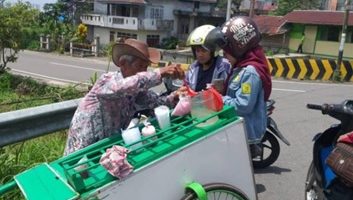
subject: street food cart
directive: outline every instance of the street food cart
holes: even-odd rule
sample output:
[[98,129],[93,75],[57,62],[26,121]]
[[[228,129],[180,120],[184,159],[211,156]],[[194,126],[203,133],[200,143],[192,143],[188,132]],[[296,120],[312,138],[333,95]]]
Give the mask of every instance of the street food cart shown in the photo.
[[[113,145],[125,146],[127,148],[135,144],[125,145],[120,134],[100,141],[90,146],[52,162],[38,165],[15,176],[12,182],[0,186],[0,196],[18,186],[26,199],[54,199],[58,200],[65,199],[94,199],[137,200],[142,199],[146,200],[189,199],[198,199],[189,197],[194,196],[200,199],[214,199],[207,195],[213,192],[220,192],[219,196],[223,195],[221,191],[225,190],[227,196],[232,194],[231,190],[238,195],[238,199],[257,200],[252,164],[247,142],[247,138],[244,129],[243,119],[237,116],[233,107],[226,106],[221,110],[201,119],[188,115],[181,117],[172,117],[170,127],[160,130],[156,121],[152,120],[157,130],[156,136],[143,138],[140,142],[144,144],[130,151],[127,158],[128,162],[134,167],[133,172],[123,179],[119,179],[109,174],[107,170],[99,163],[101,156]],[[202,125],[204,122],[211,119],[217,119],[211,124]],[[78,170],[78,166],[85,164],[85,169]],[[205,184],[218,185],[217,187],[206,187]],[[220,184],[221,188],[216,189]]]

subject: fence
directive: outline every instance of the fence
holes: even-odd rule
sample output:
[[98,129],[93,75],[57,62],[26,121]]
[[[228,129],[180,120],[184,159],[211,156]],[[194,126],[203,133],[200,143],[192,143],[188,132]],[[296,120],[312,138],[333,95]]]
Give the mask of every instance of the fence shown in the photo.
[[42,106],[41,106],[9,112],[4,113],[0,113],[0,147],[41,136],[60,130],[68,128],[74,113],[79,103],[80,99],[71,100]]
[[40,48],[41,50],[50,51],[50,37],[51,39],[50,35],[44,36],[45,35],[40,35]]
[[95,37],[93,43],[94,44],[90,44],[78,43],[70,42],[70,55],[73,56],[78,55],[82,57],[89,56],[94,56],[98,57],[99,55],[99,45],[100,47],[99,37]]

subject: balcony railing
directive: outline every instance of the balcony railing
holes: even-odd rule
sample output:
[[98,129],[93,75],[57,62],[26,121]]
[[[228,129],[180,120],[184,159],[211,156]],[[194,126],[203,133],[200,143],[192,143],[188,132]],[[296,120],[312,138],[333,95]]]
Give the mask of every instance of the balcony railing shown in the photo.
[[108,15],[88,14],[80,16],[83,23],[89,25],[105,27],[110,28],[115,28],[131,30],[169,30],[173,29],[173,25],[174,21],[172,20],[150,19],[152,18],[143,19],[139,19],[135,17],[114,16]]
[[83,23],[89,25],[105,27],[110,28],[116,28],[132,30],[137,30],[138,28],[138,19],[135,17],[112,16],[94,14],[88,14],[80,16]]
[[139,29],[142,30],[171,30],[173,29],[174,21],[172,20],[168,20],[154,19],[148,18],[150,19],[139,19]]

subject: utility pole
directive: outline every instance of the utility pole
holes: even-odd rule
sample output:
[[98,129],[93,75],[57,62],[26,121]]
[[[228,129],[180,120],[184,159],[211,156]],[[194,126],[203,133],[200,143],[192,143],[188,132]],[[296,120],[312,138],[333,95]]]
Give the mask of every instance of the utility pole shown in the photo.
[[252,18],[253,18],[254,14],[255,0],[250,0],[250,4],[249,17]]
[[335,79],[339,77],[340,79],[340,68],[342,61],[343,54],[345,41],[346,39],[346,34],[348,21],[349,17],[350,5],[350,0],[345,0],[345,10],[343,24],[342,28],[341,39],[340,43],[338,56],[337,63],[336,67],[334,71],[333,76],[332,78]]
[[227,22],[230,18],[231,6],[231,1],[233,0],[227,0],[227,9],[226,16],[226,20]]

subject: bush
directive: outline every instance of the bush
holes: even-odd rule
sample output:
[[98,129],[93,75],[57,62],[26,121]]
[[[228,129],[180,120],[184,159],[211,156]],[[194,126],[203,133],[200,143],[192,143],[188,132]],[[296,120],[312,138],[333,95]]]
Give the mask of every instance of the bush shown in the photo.
[[112,56],[112,48],[115,43],[116,42],[111,42],[108,44],[103,46],[101,50],[103,56],[107,56],[108,57]]
[[177,46],[179,41],[178,38],[172,36],[172,37],[167,38],[163,38],[160,46],[162,47],[160,48],[167,49],[176,49],[176,45]]
[[[66,131],[57,131],[59,132],[15,144],[10,145],[0,148],[0,185],[9,182],[13,176],[31,167],[43,162],[50,162],[59,158],[63,155],[66,139]],[[6,72],[0,74],[0,112],[4,112],[52,103],[58,101],[78,98],[83,96],[83,93],[77,90],[73,87],[69,87],[61,88],[39,83],[30,78],[26,78],[21,76],[16,76]],[[24,199],[19,190],[17,189],[0,197],[0,200],[4,200],[11,199],[11,200]],[[21,92],[22,96],[18,95],[17,92]]]
[[30,41],[27,47],[27,49],[32,50],[39,50],[40,46],[40,42],[36,40],[31,40],[33,41]]
[[0,75],[0,112],[4,112],[35,106],[61,101],[78,98],[83,96],[85,92],[77,90],[74,86],[64,87],[57,87],[34,81],[32,78],[25,77],[12,75],[6,72]]

